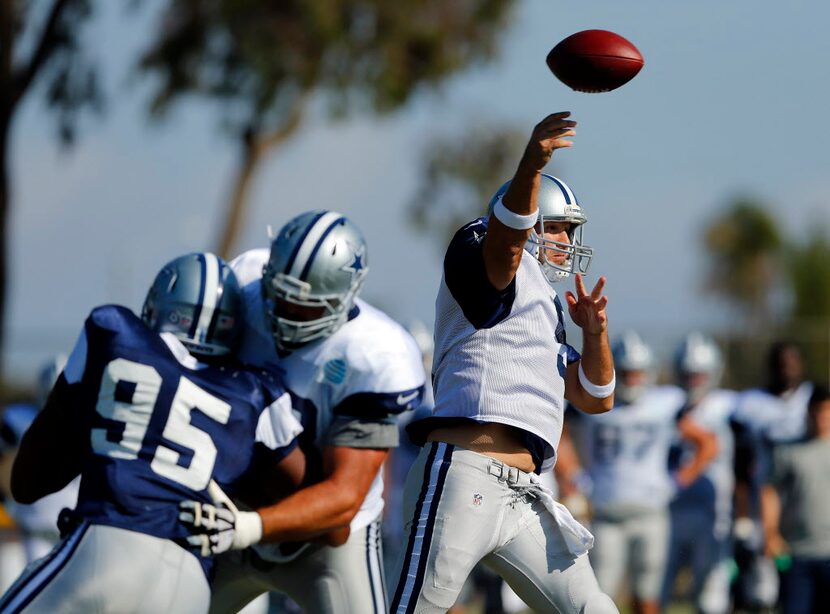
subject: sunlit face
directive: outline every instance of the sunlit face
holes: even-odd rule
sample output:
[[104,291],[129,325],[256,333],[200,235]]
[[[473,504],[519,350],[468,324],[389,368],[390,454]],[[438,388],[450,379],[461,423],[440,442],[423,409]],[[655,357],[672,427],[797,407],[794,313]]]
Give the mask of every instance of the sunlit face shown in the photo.
[[[569,232],[572,226],[571,222],[545,221],[544,226],[544,239],[570,245],[571,242]],[[543,263],[546,257],[548,262],[558,265],[563,265],[568,257],[565,253],[559,253],[548,250],[540,249],[538,258]]]

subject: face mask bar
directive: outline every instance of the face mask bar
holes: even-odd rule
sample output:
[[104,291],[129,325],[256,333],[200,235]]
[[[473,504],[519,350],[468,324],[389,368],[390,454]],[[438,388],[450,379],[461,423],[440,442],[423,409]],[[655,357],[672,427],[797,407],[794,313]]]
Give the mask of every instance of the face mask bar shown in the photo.
[[[263,282],[264,300],[266,312],[265,316],[278,349],[290,350],[332,334],[345,322],[347,315],[346,306],[351,304],[357,289],[349,293],[344,300],[339,295],[309,296],[311,285],[281,273],[273,277],[270,285]],[[296,306],[314,309],[324,308],[324,315],[310,320],[295,320],[278,315],[277,299],[281,300]]]
[[[593,249],[582,244],[583,229],[580,223],[571,233],[571,243],[565,243],[548,239],[538,233],[536,229],[532,230],[528,242],[533,248],[530,252],[538,256],[541,250],[542,256],[541,267],[545,276],[549,283],[555,283],[564,279],[573,273],[584,274],[588,271],[593,254]],[[560,264],[551,259],[556,255],[565,255],[565,260]]]

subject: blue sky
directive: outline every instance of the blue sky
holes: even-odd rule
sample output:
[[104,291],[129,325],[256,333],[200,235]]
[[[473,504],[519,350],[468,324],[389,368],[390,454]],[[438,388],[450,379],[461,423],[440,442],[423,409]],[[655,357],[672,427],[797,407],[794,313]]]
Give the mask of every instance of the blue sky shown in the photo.
[[[830,223],[830,137],[828,72],[830,5],[818,1],[781,3],[749,1],[679,3],[662,1],[568,3],[534,0],[518,3],[513,24],[503,33],[501,58],[457,77],[439,92],[419,95],[401,113],[382,119],[364,116],[340,123],[308,122],[300,135],[263,164],[253,186],[250,215],[238,249],[267,245],[266,225],[276,226],[305,209],[324,207],[346,212],[363,228],[370,245],[371,271],[363,295],[401,320],[422,319],[430,323],[444,245],[414,232],[406,225],[404,209],[416,188],[418,161],[428,133],[461,130],[471,117],[479,124],[508,122],[528,129],[549,112],[569,109],[580,123],[576,143],[547,169],[568,180],[590,216],[585,240],[596,249],[592,272],[607,275],[612,331],[634,326],[656,345],[672,343],[691,326],[722,330],[734,325],[721,303],[701,294],[703,262],[699,235],[707,220],[735,194],[755,195],[769,202],[787,234],[796,236],[818,221]],[[148,85],[130,76],[130,62],[154,21],[153,9],[132,17],[111,2],[89,30],[104,70],[110,110],[99,120],[85,121],[77,148],[64,153],[55,146],[52,121],[36,97],[29,98],[12,133],[13,200],[8,370],[23,377],[50,353],[69,349],[87,313],[95,305],[114,301],[139,310],[146,288],[160,265],[181,252],[211,248],[235,163],[233,144],[219,131],[216,109],[197,101],[185,102],[162,124],[149,125],[143,110]],[[633,41],[645,56],[645,67],[635,80],[613,93],[589,95],[571,92],[548,72],[544,59],[550,48],[566,35],[587,28],[612,29]],[[507,178],[493,177],[494,190]]]

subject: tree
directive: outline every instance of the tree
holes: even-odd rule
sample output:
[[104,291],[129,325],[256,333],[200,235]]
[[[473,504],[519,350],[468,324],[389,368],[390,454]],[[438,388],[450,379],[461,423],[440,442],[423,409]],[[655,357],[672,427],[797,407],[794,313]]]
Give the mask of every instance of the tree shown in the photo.
[[736,200],[722,213],[709,224],[704,233],[704,241],[709,261],[708,288],[727,299],[742,311],[751,325],[757,326],[769,320],[771,293],[781,269],[779,262],[783,252],[783,240],[777,223],[759,202],[743,198]]
[[339,118],[361,108],[384,114],[400,108],[419,90],[436,86],[455,73],[475,62],[492,58],[509,16],[514,0],[287,0],[264,2],[257,0],[170,0],[158,35],[141,62],[142,70],[159,78],[151,103],[151,112],[158,117],[184,95],[195,95],[223,103],[222,122],[239,144],[239,161],[222,224],[217,252],[229,256],[241,228],[251,180],[264,156],[292,136],[311,112],[311,99],[322,99],[329,117]]
[[80,42],[83,23],[92,15],[89,0],[53,0],[49,2],[36,2],[21,0],[0,0],[0,350],[4,340],[8,252],[8,223],[12,197],[9,172],[10,148],[10,131],[15,117],[26,97],[38,83],[43,83],[46,105],[56,114],[58,134],[62,142],[68,144],[74,140],[76,115],[86,104],[97,106],[100,102],[95,66],[84,54]]
[[805,321],[830,323],[830,241],[827,229],[819,225],[814,225],[806,243],[791,245],[788,261],[788,273],[793,295],[792,317],[796,322]]
[[510,126],[493,125],[489,122],[476,122],[474,127],[470,127],[457,135],[438,135],[432,138],[424,148],[421,165],[421,179],[415,196],[408,207],[409,216],[419,230],[432,234],[441,233],[444,243],[448,243],[454,232],[464,223],[486,212],[486,206],[493,194],[505,179],[513,175],[527,137],[526,132]]

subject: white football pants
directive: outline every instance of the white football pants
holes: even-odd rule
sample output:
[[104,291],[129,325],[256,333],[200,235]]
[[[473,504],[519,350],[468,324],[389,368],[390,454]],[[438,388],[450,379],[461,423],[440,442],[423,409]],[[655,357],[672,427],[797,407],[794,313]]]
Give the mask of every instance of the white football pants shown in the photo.
[[216,558],[210,609],[211,614],[235,613],[260,594],[275,590],[287,594],[308,614],[384,614],[386,607],[386,593],[383,572],[380,532],[380,521],[376,520],[362,529],[353,531],[344,545],[337,547],[315,544],[291,562],[277,563],[266,561],[252,549],[228,552]]
[[[480,560],[504,579],[529,607],[538,612],[548,612],[597,614],[618,612],[612,600],[600,590],[584,547],[579,554],[573,554],[575,529],[590,540],[590,536],[559,504],[549,501],[547,506],[533,476],[490,457],[443,443],[433,442],[425,446],[410,471],[406,482],[404,504],[408,542],[396,568],[390,612],[400,614],[445,612],[454,604],[465,580]],[[550,508],[556,509],[557,519]]]
[[0,610],[5,614],[21,612],[51,614],[90,612],[107,612],[153,614],[164,612],[202,614],[208,610],[210,591],[203,569],[196,556],[172,541],[118,528],[83,522],[46,556],[30,564],[0,601]]

